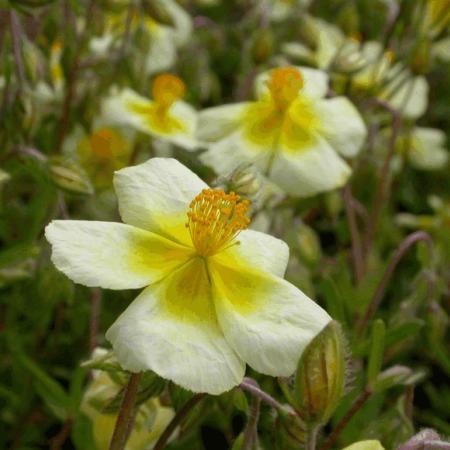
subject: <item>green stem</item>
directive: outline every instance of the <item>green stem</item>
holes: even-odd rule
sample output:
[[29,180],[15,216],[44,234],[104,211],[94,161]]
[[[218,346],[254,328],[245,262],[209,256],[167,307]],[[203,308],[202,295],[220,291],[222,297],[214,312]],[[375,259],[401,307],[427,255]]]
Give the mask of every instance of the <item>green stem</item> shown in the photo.
[[312,426],[311,428],[307,430],[306,435],[305,450],[316,450],[317,435],[319,430],[320,429],[316,426]]

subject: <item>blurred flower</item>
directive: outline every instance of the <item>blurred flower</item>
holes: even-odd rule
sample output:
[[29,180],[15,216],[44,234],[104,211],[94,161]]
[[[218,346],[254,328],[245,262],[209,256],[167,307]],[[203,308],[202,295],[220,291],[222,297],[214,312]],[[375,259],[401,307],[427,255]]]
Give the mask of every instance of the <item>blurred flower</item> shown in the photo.
[[86,133],[79,125],[67,138],[64,144],[63,149],[64,153],[76,160],[86,172],[94,186],[98,189],[104,189],[112,186],[113,172],[129,165],[131,155],[133,150],[133,142],[134,132],[105,124],[98,120],[94,125],[92,132]]
[[306,8],[312,0],[267,0],[265,5],[270,11],[270,18],[274,21],[281,21],[288,18],[290,16],[297,10],[301,8]]
[[363,441],[359,441],[350,445],[343,449],[344,450],[384,450],[384,448],[378,440],[367,440]]
[[194,137],[197,124],[197,114],[193,107],[181,100],[185,92],[185,83],[175,75],[167,74],[160,74],[153,81],[151,91],[153,99],[151,100],[127,88],[119,92],[112,93],[105,101],[102,108],[105,119],[113,123],[130,126],[138,130],[157,138],[171,142],[191,151],[198,145]]
[[363,68],[351,77],[352,86],[360,90],[367,91],[381,99],[386,101],[394,108],[401,112],[402,115],[410,119],[416,119],[425,113],[428,101],[428,84],[424,76],[413,76],[410,70],[399,63],[393,63],[395,54],[390,50],[384,50],[380,43],[372,41],[364,43],[361,50],[365,63]]
[[445,146],[446,136],[444,132],[438,129],[421,127],[413,127],[409,133],[403,135],[398,138],[396,147],[401,156],[404,156],[407,160],[414,168],[424,170],[436,170],[444,168],[448,161],[448,152]]
[[361,46],[359,38],[354,36],[350,37],[346,36],[337,26],[319,18],[313,17],[309,15],[305,15],[302,19],[302,34],[306,43],[294,42],[288,42],[282,45],[282,49],[284,53],[295,60],[313,65],[321,69],[328,69],[335,70],[346,73],[350,73],[362,68],[364,64],[364,59],[361,53]]
[[248,203],[235,194],[212,189],[175,159],[153,158],[143,164],[118,171],[115,176],[115,187],[124,224],[105,222],[57,220],[46,226],[46,237],[52,245],[52,260],[57,267],[74,281],[89,286],[99,286],[110,289],[129,289],[147,287],[107,331],[106,337],[112,344],[118,360],[124,369],[134,372],[151,370],[191,391],[219,394],[242,382],[246,364],[263,373],[275,376],[288,376],[293,373],[303,349],[331,320],[327,313],[295,287],[282,278],[288,261],[288,247],[284,242],[265,234],[245,229],[249,223],[247,215]]
[[[117,418],[117,413],[110,413],[104,411],[119,393],[123,387],[111,378],[111,376],[106,372],[95,370],[93,373],[93,380],[88,387],[84,395],[81,406],[81,410],[91,419],[93,436],[96,446],[96,450],[108,450],[110,442],[114,429]],[[167,407],[161,405],[158,398],[151,398],[138,406],[134,425],[124,450],[151,450],[162,433],[175,414],[173,408]],[[106,353],[105,349],[96,349],[97,354],[98,352]]]
[[263,73],[256,81],[257,101],[214,107],[202,111],[199,116],[198,138],[208,144],[208,151],[201,155],[202,161],[215,169],[217,173],[230,172],[243,162],[251,162],[288,193],[300,196],[308,196],[342,186],[350,175],[351,169],[340,155],[353,158],[359,151],[366,136],[366,127],[356,108],[344,97],[325,99],[328,86],[328,77],[324,72],[308,68],[282,67]]
[[90,43],[91,51],[97,55],[106,57],[110,55],[111,47],[115,45],[121,46],[126,27],[127,20],[130,21],[130,33],[134,34],[138,30],[142,32],[148,41],[145,52],[143,69],[147,74],[151,74],[169,69],[175,64],[177,49],[186,43],[190,36],[192,29],[191,17],[173,0],[153,0],[151,1],[143,2],[141,7],[135,6],[128,6],[130,2],[125,2],[125,9],[119,5],[119,11],[107,13],[105,23],[105,29],[103,35],[92,39]]
[[37,102],[40,107],[61,100],[63,96],[65,83],[64,74],[61,61],[63,50],[63,46],[62,41],[56,40],[50,45],[50,50],[47,69],[48,73],[49,82],[40,79],[31,93],[32,96]]

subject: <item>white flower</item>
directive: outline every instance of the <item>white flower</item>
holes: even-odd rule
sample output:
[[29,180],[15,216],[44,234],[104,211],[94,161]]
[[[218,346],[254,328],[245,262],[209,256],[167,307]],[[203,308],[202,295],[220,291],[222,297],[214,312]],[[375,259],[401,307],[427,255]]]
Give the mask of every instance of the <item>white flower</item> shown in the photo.
[[202,161],[215,169],[216,173],[228,173],[244,162],[252,162],[266,175],[288,193],[300,196],[307,196],[339,187],[345,184],[351,172],[350,168],[341,156],[352,157],[358,153],[366,137],[366,127],[356,108],[345,97],[325,98],[328,86],[328,77],[324,72],[307,68],[284,67],[270,70],[257,78],[257,101],[208,108],[199,114],[198,138],[208,144],[208,151],[201,155]]
[[113,94],[102,103],[102,114],[106,120],[121,125],[127,125],[162,140],[168,141],[189,150],[193,150],[198,146],[195,137],[195,132],[197,124],[197,114],[193,107],[181,100],[185,91],[185,85],[181,79],[171,74],[161,74],[154,79],[152,85],[152,100],[145,97],[127,88]]
[[244,376],[246,363],[256,370],[274,376],[290,376],[294,371],[303,349],[331,320],[327,313],[295,287],[282,278],[288,261],[288,248],[284,242],[265,234],[245,229],[249,221],[246,215],[248,204],[235,194],[211,189],[188,169],[174,159],[154,158],[143,164],[119,170],[114,178],[121,216],[125,224],[81,221],[53,221],[46,229],[46,237],[52,245],[52,260],[57,267],[74,281],[86,285],[114,289],[145,288],[109,329],[106,336],[113,345],[116,356],[124,369],[134,372],[150,370],[192,391],[220,394],[239,384]]

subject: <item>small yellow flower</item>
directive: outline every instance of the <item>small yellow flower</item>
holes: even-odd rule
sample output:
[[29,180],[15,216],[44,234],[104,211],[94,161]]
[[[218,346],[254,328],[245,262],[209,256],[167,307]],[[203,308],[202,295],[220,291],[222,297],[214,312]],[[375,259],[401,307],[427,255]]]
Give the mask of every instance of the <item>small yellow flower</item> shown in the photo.
[[197,124],[197,113],[189,104],[181,100],[185,92],[184,82],[177,76],[165,73],[157,76],[153,81],[151,91],[153,99],[151,100],[138,94],[130,89],[125,89],[118,93],[110,96],[104,103],[103,108],[104,116],[111,122],[123,125],[127,125],[157,138],[168,141],[190,150],[194,149],[197,145],[195,138],[195,131]]
[[358,153],[366,136],[366,128],[356,108],[344,97],[325,99],[328,82],[327,74],[310,68],[282,67],[262,74],[256,81],[257,93],[256,101],[216,107],[204,110],[199,117],[198,138],[208,146],[208,151],[201,156],[204,163],[211,166],[219,173],[228,173],[244,162],[252,162],[285,191],[295,195],[306,196],[343,186],[350,174],[350,168],[340,156],[351,157]]
[[105,222],[71,221],[54,221],[46,227],[46,237],[52,245],[52,262],[76,283],[112,289],[145,288],[106,333],[122,368],[134,372],[150,370],[192,391],[219,394],[239,384],[244,376],[246,363],[256,370],[274,376],[290,376],[294,371],[301,353],[308,344],[331,320],[327,313],[294,286],[283,279],[288,259],[288,248],[284,242],[265,234],[248,229],[248,202],[235,194],[211,189],[193,173],[174,159],[154,158],[143,164],[116,171],[114,183],[124,224]]

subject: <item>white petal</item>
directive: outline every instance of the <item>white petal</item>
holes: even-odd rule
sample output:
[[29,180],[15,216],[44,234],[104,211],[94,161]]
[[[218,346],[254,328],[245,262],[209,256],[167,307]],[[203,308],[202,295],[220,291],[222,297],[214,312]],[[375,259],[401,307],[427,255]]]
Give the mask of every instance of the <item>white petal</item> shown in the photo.
[[185,262],[191,255],[193,251],[155,234],[124,224],[109,222],[59,220],[51,222],[46,228],[45,233],[47,240],[52,244],[52,260],[56,267],[75,282],[88,286],[98,286],[111,289],[124,289],[141,288],[160,279]]
[[176,47],[172,36],[173,30],[165,26],[158,26],[155,32],[151,33],[151,38],[148,51],[146,55],[146,62],[145,67],[148,74],[152,74],[170,69],[174,64],[176,60]]
[[217,174],[228,175],[243,163],[251,163],[263,171],[267,167],[271,152],[267,145],[260,146],[244,138],[242,130],[240,129],[230,135],[219,141],[210,145],[207,151],[201,154],[199,158],[206,165],[213,168]]
[[237,129],[240,124],[243,113],[250,102],[245,102],[243,103],[239,103],[220,106],[205,109],[199,113],[197,136],[200,141],[214,142],[225,137]]
[[299,359],[306,346],[327,324],[331,319],[326,312],[294,286],[281,278],[266,273],[251,271],[242,267],[233,268],[219,264],[215,261],[209,264],[210,273],[213,281],[213,291],[218,319],[227,340],[243,360],[256,370],[262,373],[274,376],[290,376],[296,368]]
[[391,105],[399,111],[402,112],[405,117],[412,119],[416,119],[423,115],[427,109],[428,99],[428,93],[429,89],[427,81],[424,77],[420,76],[411,79],[403,83],[397,88],[395,92],[388,100]]
[[447,163],[449,158],[448,151],[443,147],[446,138],[445,133],[437,129],[420,127],[416,127],[413,132],[412,142],[408,154],[411,164],[418,169],[427,170],[437,170],[443,168]]
[[119,209],[122,219],[125,223],[169,237],[187,244],[191,244],[190,235],[185,226],[189,205],[195,196],[208,187],[198,176],[176,160],[171,158],[153,158],[144,163],[117,171],[114,176],[114,184],[119,203]]
[[131,304],[106,333],[106,337],[112,344],[117,357],[122,367],[133,372],[151,370],[185,388],[197,392],[206,392],[212,394],[219,394],[232,388],[241,382],[245,371],[245,364],[230,347],[226,341],[218,325],[207,274],[204,262],[201,258],[194,258],[187,265],[171,274],[159,283],[148,288]]
[[359,441],[354,443],[349,446],[346,447],[342,450],[385,450],[384,448],[378,440],[366,440],[364,441]]
[[289,258],[289,248],[285,242],[265,233],[253,230],[244,230],[236,237],[240,244],[231,246],[226,250],[216,255],[214,259],[232,267],[236,265],[243,264],[248,267],[253,267],[264,272],[268,272],[280,277],[284,276]]
[[182,101],[178,101],[173,104],[167,114],[173,120],[177,121],[182,128],[171,128],[165,131],[156,127],[150,119],[148,111],[155,103],[147,98],[140,95],[129,89],[124,89],[120,92],[111,96],[104,101],[102,112],[107,120],[113,123],[132,126],[136,129],[155,137],[169,141],[190,150],[194,149],[198,145],[195,139],[195,132],[197,125],[197,114],[194,108]]
[[[328,90],[328,75],[323,71],[301,66],[292,66],[299,70],[303,78],[304,84],[303,88],[301,90],[301,94],[312,99],[324,98]],[[255,91],[258,98],[261,98],[267,95],[268,91],[266,84],[270,77],[270,69],[260,74],[255,81]]]
[[335,98],[318,101],[314,106],[321,120],[321,134],[328,142],[332,147],[345,157],[355,157],[360,150],[367,136],[367,130],[364,121],[355,106],[345,97],[337,97]]
[[314,146],[310,148],[302,149],[296,152],[282,151],[276,153],[270,173],[270,178],[288,193],[303,197],[330,190],[343,186],[351,174],[351,168],[338,155],[323,138],[317,136]]
[[190,15],[183,9],[173,0],[163,0],[164,7],[172,18],[174,24],[173,37],[177,45],[180,46],[186,43],[190,36],[192,31],[192,21]]

